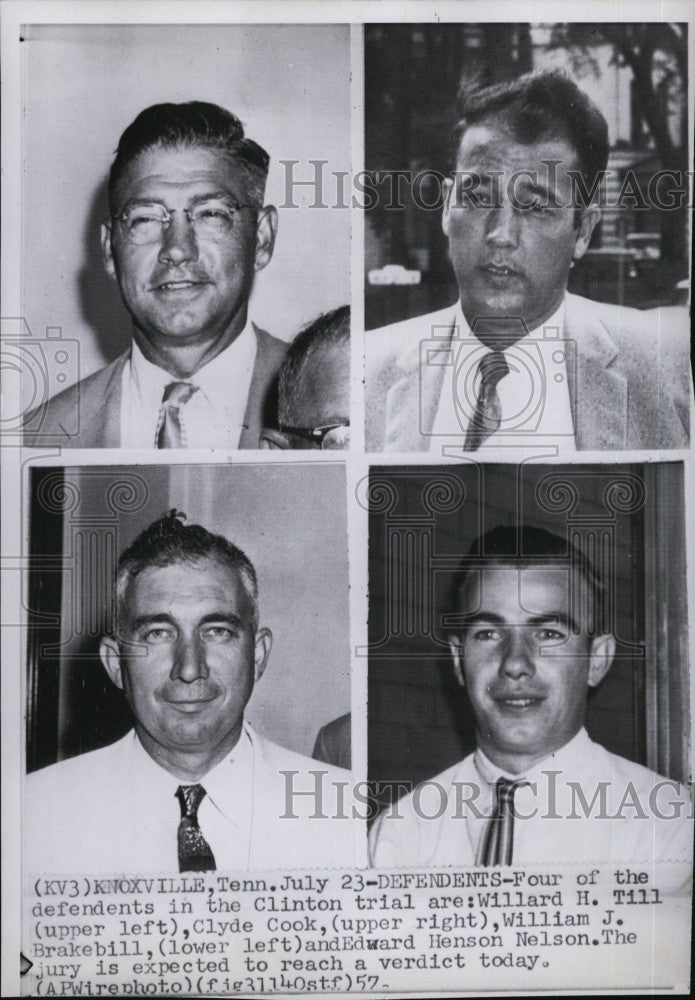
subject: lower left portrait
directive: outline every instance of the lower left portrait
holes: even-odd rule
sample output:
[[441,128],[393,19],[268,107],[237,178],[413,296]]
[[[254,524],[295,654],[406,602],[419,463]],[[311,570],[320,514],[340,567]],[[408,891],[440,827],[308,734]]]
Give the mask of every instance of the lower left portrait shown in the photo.
[[292,463],[275,464],[34,467],[28,473],[29,573],[27,595],[26,776],[23,789],[22,867],[29,886],[39,876],[77,873],[82,878],[112,875],[355,867],[361,832],[337,802],[350,780],[351,741],[349,621],[345,473],[342,463]]

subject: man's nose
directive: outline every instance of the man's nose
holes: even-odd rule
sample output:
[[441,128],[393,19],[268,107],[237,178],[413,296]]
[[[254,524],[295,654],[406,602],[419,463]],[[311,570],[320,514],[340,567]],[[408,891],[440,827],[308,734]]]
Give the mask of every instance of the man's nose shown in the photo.
[[513,628],[508,631],[506,641],[503,648],[502,661],[500,665],[500,673],[514,679],[518,679],[524,676],[529,676],[535,673],[535,668],[532,656],[529,649],[530,636],[526,630],[519,628]]
[[202,645],[196,637],[180,637],[175,649],[174,660],[170,676],[172,680],[178,680],[185,683],[192,683],[200,679],[205,679],[210,675],[205,660],[205,651]]
[[186,261],[193,260],[198,257],[198,244],[193,226],[184,212],[172,212],[168,224],[163,228],[162,241],[158,257],[161,262],[178,265]]
[[509,200],[503,199],[501,203],[488,210],[487,221],[487,230],[486,234],[488,241],[497,246],[504,247],[516,247],[518,240],[520,220],[519,214]]

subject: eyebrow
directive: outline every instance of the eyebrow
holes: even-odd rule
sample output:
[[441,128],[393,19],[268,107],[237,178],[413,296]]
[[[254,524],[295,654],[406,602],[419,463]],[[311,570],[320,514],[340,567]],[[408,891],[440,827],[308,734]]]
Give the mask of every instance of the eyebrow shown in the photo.
[[[176,620],[170,615],[166,613],[159,613],[157,614],[138,616],[130,625],[130,630],[137,631],[150,625],[165,624],[177,626]],[[203,616],[197,624],[197,627],[215,622],[221,622],[239,628],[243,628],[245,623],[239,616],[225,611],[209,613]]]
[[505,618],[493,612],[481,610],[468,615],[460,616],[464,619],[461,624],[463,628],[470,628],[476,625],[493,624],[505,627],[514,626],[518,624],[528,628],[546,625],[555,625],[559,624],[575,632],[580,632],[579,625],[572,616],[564,612],[551,612],[531,616],[527,621],[520,623],[511,623]]
[[[230,200],[239,205],[239,200],[231,191],[223,190],[214,190],[214,191],[192,196],[189,201],[189,205],[195,205],[209,201],[219,200],[221,201]],[[170,211],[164,198],[153,196],[147,197],[140,196],[129,198],[125,203],[120,213],[131,207],[155,205],[160,205]]]

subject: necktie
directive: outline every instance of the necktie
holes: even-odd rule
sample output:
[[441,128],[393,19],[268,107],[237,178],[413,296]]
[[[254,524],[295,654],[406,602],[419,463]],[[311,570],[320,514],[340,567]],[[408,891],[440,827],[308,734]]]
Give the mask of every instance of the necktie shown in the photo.
[[510,371],[503,352],[493,351],[483,356],[479,364],[480,386],[474,415],[467,430],[464,450],[476,451],[492,433],[498,430],[501,422],[501,406],[497,390],[498,383]]
[[203,835],[199,827],[197,814],[199,806],[206,793],[205,789],[199,784],[179,786],[176,795],[179,800],[181,809],[181,819],[178,829],[178,854],[180,871],[216,871],[216,863],[212,850]]
[[513,807],[514,795],[517,788],[528,783],[521,781],[511,782],[501,777],[495,784],[495,807],[484,832],[479,852],[478,864],[482,866],[493,866],[508,865],[512,864],[514,822]]
[[182,447],[182,431],[180,417],[180,408],[186,404],[198,388],[186,382],[173,382],[166,386],[163,396],[156,439],[156,447],[160,449]]

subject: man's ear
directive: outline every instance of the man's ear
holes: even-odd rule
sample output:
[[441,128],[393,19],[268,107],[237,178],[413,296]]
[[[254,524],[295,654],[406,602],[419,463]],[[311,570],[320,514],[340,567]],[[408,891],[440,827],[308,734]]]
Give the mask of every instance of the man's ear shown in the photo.
[[465,688],[465,678],[463,668],[463,656],[460,638],[455,635],[449,635],[448,640],[453,660],[454,673],[459,684]]
[[261,628],[256,632],[255,641],[254,661],[255,665],[254,683],[257,683],[265,670],[272,646],[272,632],[267,628]]
[[101,224],[101,243],[104,266],[106,271],[109,276],[115,279],[117,278],[114,261],[112,246],[112,234],[111,223],[109,219]]
[[453,189],[453,178],[445,178],[444,183],[445,197],[442,216],[442,229],[445,235],[449,236],[449,228],[450,220],[451,204]]
[[99,652],[102,663],[113,684],[122,691],[124,687],[121,666],[121,661],[118,643],[116,639],[107,636],[102,638],[100,645]]
[[269,428],[264,428],[261,432],[259,442],[259,448],[262,450],[287,450],[293,448],[289,436],[280,431]]
[[589,246],[593,232],[601,217],[601,210],[595,205],[589,205],[587,208],[583,209],[580,223],[578,236],[575,245],[573,256],[575,260],[581,259],[586,252]]
[[614,657],[616,644],[613,636],[606,634],[594,638],[591,642],[588,683],[589,687],[596,687],[608,673]]
[[260,270],[266,267],[272,257],[278,225],[278,214],[275,206],[266,206],[259,211],[256,228],[255,270]]

